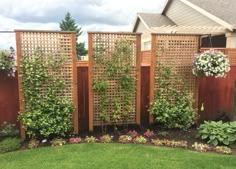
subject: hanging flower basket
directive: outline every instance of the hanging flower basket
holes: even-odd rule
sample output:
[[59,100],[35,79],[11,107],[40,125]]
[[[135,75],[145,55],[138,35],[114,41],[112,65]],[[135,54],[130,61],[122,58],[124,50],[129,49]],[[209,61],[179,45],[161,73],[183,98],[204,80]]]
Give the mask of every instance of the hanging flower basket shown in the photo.
[[199,76],[214,76],[215,78],[222,77],[226,77],[226,73],[230,71],[230,67],[229,60],[226,56],[226,55],[219,51],[213,50],[209,50],[202,53],[201,53],[194,58],[193,64],[193,68],[192,70],[194,75]]

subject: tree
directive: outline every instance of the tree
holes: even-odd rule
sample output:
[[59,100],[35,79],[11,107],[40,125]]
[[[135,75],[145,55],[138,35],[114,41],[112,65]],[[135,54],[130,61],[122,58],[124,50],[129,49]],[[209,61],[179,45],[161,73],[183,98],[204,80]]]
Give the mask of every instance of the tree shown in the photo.
[[78,43],[77,41],[79,36],[83,33],[81,29],[83,28],[79,27],[78,26],[75,21],[72,17],[70,13],[68,11],[65,16],[64,20],[63,20],[59,23],[60,27],[61,30],[64,31],[75,31],[76,33],[76,45],[77,59],[80,60],[82,55],[86,55],[87,54],[87,50],[85,48],[85,43]]

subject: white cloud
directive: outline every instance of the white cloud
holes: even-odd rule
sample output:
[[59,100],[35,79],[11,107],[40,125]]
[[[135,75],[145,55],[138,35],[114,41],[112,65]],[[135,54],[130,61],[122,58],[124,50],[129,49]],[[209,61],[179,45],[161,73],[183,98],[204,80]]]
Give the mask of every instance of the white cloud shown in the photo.
[[[79,39],[79,41],[87,41],[87,31],[131,31],[132,25],[136,17],[136,13],[141,12],[159,12],[161,8],[166,0],[135,0],[137,1],[129,0],[58,0],[0,0],[0,30],[28,29],[59,30],[59,22],[63,19],[66,12],[70,12],[78,24],[83,29],[84,33]],[[11,34],[0,34],[0,48],[3,48],[3,46],[9,46],[9,44],[14,43],[14,36]]]

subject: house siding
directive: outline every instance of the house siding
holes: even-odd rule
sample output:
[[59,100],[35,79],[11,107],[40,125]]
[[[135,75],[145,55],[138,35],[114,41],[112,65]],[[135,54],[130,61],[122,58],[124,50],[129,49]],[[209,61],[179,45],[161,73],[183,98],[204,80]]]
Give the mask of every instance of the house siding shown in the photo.
[[173,0],[173,1],[170,5],[165,13],[166,17],[167,16],[178,25],[197,26],[219,26],[219,24],[213,21],[197,11],[196,11],[179,0]]
[[136,32],[141,33],[145,31],[146,29],[147,31],[147,29],[143,23],[142,24],[142,20],[141,22],[139,18],[137,29],[136,27],[135,33]]

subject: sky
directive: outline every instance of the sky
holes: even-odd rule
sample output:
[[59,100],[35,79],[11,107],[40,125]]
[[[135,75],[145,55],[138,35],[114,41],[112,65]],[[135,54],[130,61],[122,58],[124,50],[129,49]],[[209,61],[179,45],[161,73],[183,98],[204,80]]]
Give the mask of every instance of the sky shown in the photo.
[[[65,17],[66,12],[70,12],[72,16],[76,21],[79,27],[82,27],[83,34],[80,36],[78,41],[87,43],[87,31],[127,31],[131,31],[138,12],[155,13],[160,13],[160,12],[164,5],[166,0],[0,0],[0,31],[12,31],[15,29],[46,30],[60,30],[59,23]],[[11,46],[15,46],[15,37],[14,33],[8,33],[6,34],[0,33],[0,49],[7,49]]]

